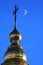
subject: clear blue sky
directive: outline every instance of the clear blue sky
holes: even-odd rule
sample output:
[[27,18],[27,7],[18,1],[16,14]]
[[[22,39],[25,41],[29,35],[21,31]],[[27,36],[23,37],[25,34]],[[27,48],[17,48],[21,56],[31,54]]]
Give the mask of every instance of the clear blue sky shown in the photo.
[[[17,27],[19,31],[22,35],[22,40],[20,44],[20,46],[21,44],[23,48],[25,53],[26,53],[27,57],[27,62],[31,65],[43,65],[43,0],[0,0],[0,65],[4,60],[4,54],[6,51],[9,45],[11,44],[9,40],[9,35],[10,33],[13,29],[14,23],[13,19],[14,19],[12,14],[13,12],[14,6],[16,3],[19,8],[19,10],[17,14]],[[27,11],[27,15],[24,16],[24,12],[25,8]]]

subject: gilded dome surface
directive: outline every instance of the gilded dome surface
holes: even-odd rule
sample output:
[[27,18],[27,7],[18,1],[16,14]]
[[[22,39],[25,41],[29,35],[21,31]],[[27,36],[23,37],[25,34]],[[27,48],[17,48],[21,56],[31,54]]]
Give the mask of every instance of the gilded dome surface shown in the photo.
[[13,42],[15,40],[21,41],[22,37],[21,35],[15,27],[14,29],[10,34],[10,41]]
[[24,60],[16,58],[15,59],[13,58],[14,59],[9,59],[7,60],[3,63],[0,65],[28,65]]
[[5,57],[5,61],[6,59],[15,58],[20,58],[26,61],[26,56],[21,46],[19,45],[12,45],[14,46],[10,46],[5,54],[4,59]]

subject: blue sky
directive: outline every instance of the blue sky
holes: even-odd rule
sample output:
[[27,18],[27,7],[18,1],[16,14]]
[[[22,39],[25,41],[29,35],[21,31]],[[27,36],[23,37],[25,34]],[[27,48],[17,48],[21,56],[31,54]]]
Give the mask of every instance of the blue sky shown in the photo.
[[[22,40],[20,44],[23,48],[25,53],[26,53],[27,57],[27,63],[29,63],[31,65],[43,65],[43,0],[0,0],[0,65],[4,60],[4,54],[6,51],[9,45],[11,44],[9,39],[9,35],[12,30],[13,30],[14,22],[14,18],[12,14],[13,12],[14,6],[16,3],[19,8],[17,15],[17,28],[21,34],[22,36]],[[27,11],[27,13],[24,17],[24,12],[25,8]]]

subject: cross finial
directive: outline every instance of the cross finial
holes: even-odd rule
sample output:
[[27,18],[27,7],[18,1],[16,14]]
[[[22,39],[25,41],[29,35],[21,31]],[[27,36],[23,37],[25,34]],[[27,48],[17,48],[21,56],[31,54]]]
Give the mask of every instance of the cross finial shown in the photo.
[[13,12],[13,15],[15,15],[14,25],[15,23],[14,28],[16,28],[16,15],[18,8],[16,4]]

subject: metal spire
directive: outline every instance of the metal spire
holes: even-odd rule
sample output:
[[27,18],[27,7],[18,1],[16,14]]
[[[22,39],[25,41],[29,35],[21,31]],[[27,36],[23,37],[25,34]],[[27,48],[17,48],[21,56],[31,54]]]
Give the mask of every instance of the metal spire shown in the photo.
[[14,22],[14,28],[16,28],[16,14],[18,9],[17,5],[15,5],[13,13],[14,16],[15,14],[15,16],[14,19],[15,17]]

